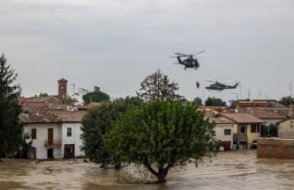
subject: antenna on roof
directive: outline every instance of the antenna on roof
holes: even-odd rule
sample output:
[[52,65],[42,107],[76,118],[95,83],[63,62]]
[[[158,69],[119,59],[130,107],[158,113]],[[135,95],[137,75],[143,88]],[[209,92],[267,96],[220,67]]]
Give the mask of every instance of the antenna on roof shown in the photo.
[[239,82],[240,92],[240,98],[239,96],[240,100],[242,99],[241,92],[242,92],[241,89],[241,82]]
[[73,90],[73,94],[75,94],[75,84],[73,82],[71,85]]

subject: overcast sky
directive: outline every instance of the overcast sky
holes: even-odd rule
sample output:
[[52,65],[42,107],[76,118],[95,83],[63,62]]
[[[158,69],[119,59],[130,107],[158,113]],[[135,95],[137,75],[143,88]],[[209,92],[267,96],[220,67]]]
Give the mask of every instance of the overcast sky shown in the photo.
[[[17,80],[22,86],[23,95],[28,96],[45,92],[52,94],[57,94],[57,80],[63,77],[69,80],[69,84],[75,84],[77,88],[81,87],[92,90],[94,85],[100,86],[102,90],[114,97],[122,97],[134,94],[140,87],[140,82],[147,76],[159,68],[173,80],[179,84],[181,94],[190,100],[197,96],[203,97],[212,96],[223,98],[227,100],[236,98],[235,93],[240,93],[240,89],[220,92],[211,92],[204,90],[205,80],[236,81],[241,81],[241,98],[247,98],[249,88],[251,98],[272,98],[277,99],[290,93],[289,84],[294,81],[294,0],[288,0],[0,0],[0,51],[4,53],[8,61],[19,75]],[[202,50],[207,51],[197,57],[201,67],[197,70],[184,70],[182,66],[174,64],[175,60],[168,58],[175,52],[194,53]],[[202,84],[200,89],[195,89],[195,80]]]

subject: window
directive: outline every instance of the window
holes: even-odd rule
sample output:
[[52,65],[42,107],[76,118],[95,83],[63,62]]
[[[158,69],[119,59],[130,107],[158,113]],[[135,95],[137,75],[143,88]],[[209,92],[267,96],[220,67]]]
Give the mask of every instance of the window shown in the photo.
[[251,133],[259,133],[259,125],[257,124],[251,124]]
[[67,137],[71,137],[72,135],[72,128],[67,128]]
[[37,137],[37,130],[34,128],[32,128],[31,131],[31,137],[32,139],[36,139]]
[[231,135],[231,129],[224,129],[224,135]]
[[246,133],[246,126],[247,125],[244,124],[240,125],[240,133]]

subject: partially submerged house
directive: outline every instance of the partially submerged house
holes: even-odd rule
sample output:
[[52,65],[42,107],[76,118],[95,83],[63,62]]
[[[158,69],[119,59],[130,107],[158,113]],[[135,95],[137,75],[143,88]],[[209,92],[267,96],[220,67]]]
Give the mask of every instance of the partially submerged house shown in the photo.
[[264,121],[250,114],[246,113],[221,113],[222,116],[235,122],[233,129],[233,137],[234,149],[245,149],[250,147],[256,143],[258,138],[260,137],[260,132],[261,126],[264,122]]
[[232,150],[233,148],[233,130],[234,126],[236,123],[230,119],[224,117],[219,114],[215,114],[210,116],[209,119],[210,122],[215,124],[214,130],[217,139],[220,140],[220,149],[223,150],[227,151],[228,150]]
[[81,137],[82,132],[81,129],[82,125],[81,122],[83,117],[86,112],[84,111],[74,111],[60,110],[56,111],[48,110],[38,111],[26,110],[20,115],[20,119],[24,126],[24,133],[28,135],[30,139],[27,139],[27,142],[31,142],[31,148],[28,157],[36,159],[53,159],[70,158],[79,157],[84,155],[81,149],[83,143]]
[[23,111],[19,116],[20,120],[23,125],[24,133],[30,137],[26,140],[32,144],[28,155],[30,158],[41,159],[50,159],[55,158],[57,159],[78,157],[84,155],[81,149],[83,143],[81,137],[82,118],[87,113],[87,109],[80,110],[76,107],[71,105],[70,99],[67,95],[67,80],[62,78],[63,79],[58,80],[58,96],[24,98],[20,98],[19,102],[22,107]]

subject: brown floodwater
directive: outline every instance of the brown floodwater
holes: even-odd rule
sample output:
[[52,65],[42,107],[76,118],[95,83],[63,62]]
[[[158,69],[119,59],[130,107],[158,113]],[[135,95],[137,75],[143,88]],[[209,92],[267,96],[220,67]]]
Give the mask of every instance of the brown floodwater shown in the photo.
[[193,164],[180,169],[174,169],[169,173],[166,184],[127,184],[119,182],[122,172],[113,170],[104,170],[99,168],[96,164],[90,163],[85,163],[81,160],[61,161],[45,161],[38,163],[31,161],[8,160],[4,163],[0,163],[0,190],[17,189],[40,189],[49,190],[53,189],[90,190],[94,189],[105,190],[120,190],[124,189],[133,190],[229,190],[257,190],[261,189],[272,190],[282,189],[287,190],[294,190],[294,160],[256,159],[256,151],[241,151],[239,152],[223,152],[212,158],[211,162],[208,158],[196,168]]

